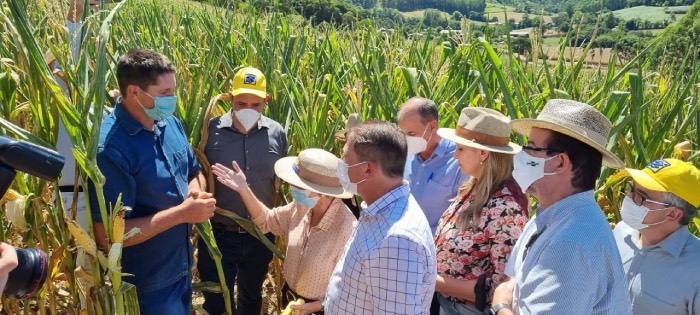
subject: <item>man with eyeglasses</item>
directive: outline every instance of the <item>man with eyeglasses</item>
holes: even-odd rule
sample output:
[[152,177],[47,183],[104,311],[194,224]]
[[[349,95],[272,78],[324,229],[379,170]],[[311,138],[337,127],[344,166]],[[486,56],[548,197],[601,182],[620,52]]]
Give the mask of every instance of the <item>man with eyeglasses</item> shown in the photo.
[[498,315],[521,314],[553,315],[558,314],[613,315],[630,314],[631,309],[626,289],[626,283],[618,249],[606,218],[596,201],[593,190],[600,174],[602,165],[621,169],[625,164],[606,149],[611,123],[603,114],[588,104],[567,100],[549,100],[536,119],[519,119],[511,121],[513,130],[528,136],[528,142],[521,152],[514,157],[513,177],[523,190],[538,198],[536,215],[527,223],[511,254],[505,270],[510,280],[499,285],[494,294],[490,313]]
[[700,240],[691,234],[687,227],[693,218],[697,217],[700,204],[700,170],[688,163],[674,159],[654,160],[642,170],[630,169],[625,170],[633,182],[626,185],[625,196],[621,209],[622,221],[616,227],[614,233],[627,277],[630,297],[634,315],[651,315],[662,314],[667,315],[696,314],[700,313],[700,256]]

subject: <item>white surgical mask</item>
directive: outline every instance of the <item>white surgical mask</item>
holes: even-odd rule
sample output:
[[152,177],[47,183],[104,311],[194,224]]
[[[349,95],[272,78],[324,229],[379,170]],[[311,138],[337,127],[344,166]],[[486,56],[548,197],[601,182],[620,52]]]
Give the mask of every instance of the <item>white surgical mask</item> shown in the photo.
[[349,168],[366,163],[366,161],[364,162],[357,163],[353,165],[349,165],[345,162],[343,160],[339,160],[337,169],[337,173],[341,186],[347,191],[354,195],[358,195],[358,185],[366,180],[366,178],[356,183],[352,183],[349,177]]
[[512,173],[514,179],[518,184],[523,192],[524,192],[536,181],[542,177],[556,174],[554,173],[545,173],[544,169],[546,160],[548,161],[556,157],[556,155],[551,157],[546,158],[534,157],[528,154],[524,150],[514,155],[514,169]]
[[424,136],[428,128],[427,124],[421,136],[406,136],[407,143],[407,147],[408,155],[414,155],[422,152],[426,150],[428,143],[432,137],[432,132],[428,140],[424,139]]
[[246,131],[251,129],[260,118],[262,114],[255,110],[246,108],[247,109],[242,109],[234,112],[235,115],[239,122],[242,124]]
[[660,224],[666,221],[665,219],[659,222],[648,224],[643,223],[646,216],[650,211],[662,211],[670,208],[656,209],[650,209],[645,206],[641,205],[637,205],[631,198],[626,196],[623,201],[623,203],[620,212],[623,221],[632,228],[636,230],[640,230],[648,227]]

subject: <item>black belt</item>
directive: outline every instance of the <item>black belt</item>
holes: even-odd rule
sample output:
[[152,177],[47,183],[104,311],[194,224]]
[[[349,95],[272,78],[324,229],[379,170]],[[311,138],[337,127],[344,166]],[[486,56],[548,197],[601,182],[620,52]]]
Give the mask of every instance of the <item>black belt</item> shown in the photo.
[[[309,303],[317,301],[318,300],[314,300],[306,298],[298,294],[292,290],[289,286],[287,282],[286,281],[283,285],[282,290],[282,297],[283,307],[286,307],[289,302],[294,301],[298,299],[303,299],[305,303]],[[322,311],[318,312],[314,312],[313,314],[319,315],[323,315],[325,313]]]
[[229,232],[240,233],[248,233],[248,231],[243,228],[239,225],[228,225],[220,223],[217,223],[213,222],[212,224],[212,228],[215,229]]
[[[75,186],[73,185],[61,185],[63,186],[59,186],[59,191],[62,192],[74,192],[75,190]],[[83,190],[82,186],[79,185],[77,188],[78,193],[79,192],[83,192]]]

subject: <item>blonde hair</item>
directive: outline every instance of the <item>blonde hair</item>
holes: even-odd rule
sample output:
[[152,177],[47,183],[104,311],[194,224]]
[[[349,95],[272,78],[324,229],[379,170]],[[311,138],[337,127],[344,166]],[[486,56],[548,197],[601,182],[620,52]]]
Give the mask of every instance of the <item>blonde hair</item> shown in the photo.
[[458,193],[458,199],[463,199],[468,193],[475,198],[467,208],[459,212],[457,220],[457,227],[464,229],[477,226],[480,220],[481,212],[494,192],[503,185],[505,181],[512,179],[513,161],[513,155],[494,152],[489,152],[489,155],[484,162],[484,170],[480,180],[472,177],[461,186]]

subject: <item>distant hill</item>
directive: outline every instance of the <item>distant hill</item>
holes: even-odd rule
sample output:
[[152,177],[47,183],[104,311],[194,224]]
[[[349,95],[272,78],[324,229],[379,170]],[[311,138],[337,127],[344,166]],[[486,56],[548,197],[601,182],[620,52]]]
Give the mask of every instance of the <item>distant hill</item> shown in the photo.
[[687,52],[694,52],[694,58],[697,60],[700,56],[700,0],[692,5],[685,16],[676,23],[670,26],[663,32],[659,35],[660,37],[657,48],[661,49],[665,59],[674,58],[677,60],[686,56]]

